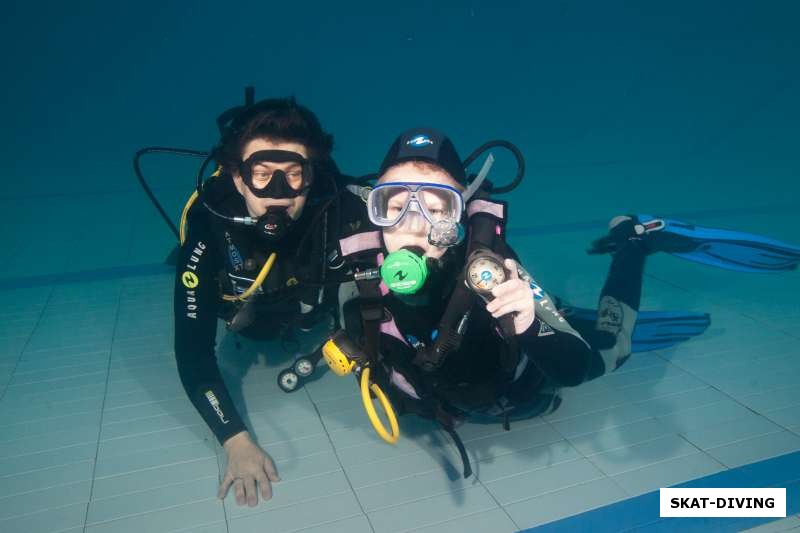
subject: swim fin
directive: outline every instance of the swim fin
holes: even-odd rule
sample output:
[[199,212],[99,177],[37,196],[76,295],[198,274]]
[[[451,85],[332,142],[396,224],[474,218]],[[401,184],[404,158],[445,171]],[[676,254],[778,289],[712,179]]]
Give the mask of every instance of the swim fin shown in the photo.
[[800,247],[769,238],[749,233],[698,226],[679,221],[654,217],[649,215],[640,214],[633,217],[617,217],[612,220],[609,235],[595,241],[588,253],[613,253],[628,240],[642,239],[650,253],[660,251],[695,262],[735,271],[746,272],[775,272],[795,270],[800,262]]
[[[669,348],[704,333],[711,323],[710,315],[706,313],[682,311],[640,311],[637,317],[636,324],[632,337],[632,352],[636,353]],[[567,307],[560,310],[569,323],[579,332],[588,328],[593,329],[597,318],[597,311],[589,309],[573,307]]]

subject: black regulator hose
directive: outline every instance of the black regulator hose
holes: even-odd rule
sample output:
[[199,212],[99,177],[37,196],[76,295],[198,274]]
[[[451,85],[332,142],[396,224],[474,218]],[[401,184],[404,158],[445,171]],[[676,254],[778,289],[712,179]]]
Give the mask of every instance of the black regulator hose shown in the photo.
[[162,153],[178,155],[190,157],[198,157],[209,158],[209,152],[193,150],[164,147],[147,147],[139,150],[135,153],[133,161],[134,171],[141,186],[165,222],[178,240],[180,239],[180,234],[177,228],[163,208],[144,178],[139,161],[143,155],[154,153]]
[[525,170],[525,161],[523,155],[517,146],[508,141],[502,140],[493,140],[485,143],[472,152],[465,160],[463,164],[465,168],[469,167],[479,156],[490,148],[499,147],[509,150],[514,156],[517,162],[518,168],[515,178],[508,184],[498,187],[493,187],[490,192],[500,194],[510,192],[516,188],[521,182],[524,176]]

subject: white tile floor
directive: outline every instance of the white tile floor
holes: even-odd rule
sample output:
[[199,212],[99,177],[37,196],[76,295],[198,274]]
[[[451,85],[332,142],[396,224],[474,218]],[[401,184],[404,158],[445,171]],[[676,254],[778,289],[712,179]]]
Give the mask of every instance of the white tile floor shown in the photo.
[[[402,419],[403,439],[394,448],[377,439],[363,413],[352,381],[327,374],[291,396],[277,390],[275,375],[291,358],[276,346],[245,341],[238,351],[229,336],[220,335],[221,365],[260,442],[274,458],[283,480],[274,486],[274,500],[252,509],[214,498],[225,456],[182,392],[172,355],[171,278],[169,274],[46,285],[0,290],[0,427],[0,532],[65,532],[285,532],[516,531],[674,484],[800,449],[800,349],[798,345],[800,274],[762,275],[732,274],[661,256],[649,261],[643,308],[710,311],[714,323],[704,336],[671,350],[635,355],[620,372],[566,392],[562,408],[548,417],[513,424],[509,433],[496,426],[465,425],[460,431],[474,465],[475,476],[466,481],[459,477],[460,461],[448,437],[423,420]],[[603,278],[606,261],[584,258],[582,250],[595,231],[516,238],[515,245],[548,289],[584,306],[593,303]],[[97,239],[132,229],[123,224],[115,230],[92,231],[76,240],[48,229],[56,262],[25,265],[10,255],[3,258],[0,280],[158,261],[169,249],[166,238],[149,246],[137,239],[128,250],[112,240],[97,263],[89,254]],[[797,212],[787,215],[730,216],[701,222],[770,233],[779,216],[784,239],[800,242]],[[797,516],[758,529],[778,532],[800,526]],[[534,245],[556,255],[534,260]],[[564,261],[575,267],[563,274]]]

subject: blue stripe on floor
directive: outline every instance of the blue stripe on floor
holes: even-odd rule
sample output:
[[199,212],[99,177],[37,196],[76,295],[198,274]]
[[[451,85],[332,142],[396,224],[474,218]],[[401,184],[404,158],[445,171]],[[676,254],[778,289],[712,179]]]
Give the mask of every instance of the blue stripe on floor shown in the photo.
[[[745,216],[773,214],[784,212],[791,213],[797,212],[799,207],[795,204],[763,207],[709,209],[698,211],[681,212],[664,215],[659,214],[653,215],[678,220],[684,220],[694,222],[728,216]],[[593,220],[525,227],[516,227],[510,226],[506,232],[509,237],[519,236],[542,235],[559,234],[573,232],[602,229],[606,227],[609,219]]]
[[[649,493],[526,530],[520,533],[572,532],[577,531],[608,532],[628,531],[647,532],[705,532],[709,531],[733,532],[758,526],[776,520],[775,518],[660,518],[659,491]],[[674,487],[697,488],[787,487],[787,517],[800,513],[800,451],[788,454],[735,468],[680,484]]]

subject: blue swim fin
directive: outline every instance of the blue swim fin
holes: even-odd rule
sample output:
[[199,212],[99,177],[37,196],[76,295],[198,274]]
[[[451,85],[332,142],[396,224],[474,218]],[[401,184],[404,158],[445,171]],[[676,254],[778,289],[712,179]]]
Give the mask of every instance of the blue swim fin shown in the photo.
[[[706,313],[682,311],[642,311],[638,314],[632,338],[632,349],[634,353],[665,349],[686,341],[705,332],[711,322],[710,315]],[[585,328],[593,328],[597,318],[597,311],[589,309],[573,307],[568,307],[561,310],[565,317],[579,332]]]
[[612,220],[609,235],[595,241],[588,253],[613,253],[628,240],[643,240],[647,249],[651,253],[660,251],[695,262],[735,271],[746,272],[777,272],[795,270],[800,262],[800,247],[769,238],[749,233],[699,226],[679,221],[639,214],[634,216],[616,217]]
[[663,228],[657,231],[661,234],[655,236],[655,246],[672,255],[696,262],[735,271],[750,272],[773,272],[795,270],[800,262],[800,248],[777,240],[749,233],[704,227],[668,219],[660,219],[647,215],[636,215],[644,226],[660,226],[663,222]]

